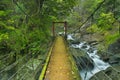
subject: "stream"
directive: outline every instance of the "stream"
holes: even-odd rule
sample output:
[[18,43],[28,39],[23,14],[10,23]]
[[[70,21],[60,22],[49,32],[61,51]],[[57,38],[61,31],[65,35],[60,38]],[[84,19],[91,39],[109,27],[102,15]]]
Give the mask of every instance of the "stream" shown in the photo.
[[[70,45],[71,47],[79,49],[83,51],[88,55],[90,59],[92,59],[94,67],[93,68],[93,69],[88,70],[84,69],[80,70],[80,74],[82,78],[82,80],[88,80],[97,73],[108,68],[109,66],[110,68],[110,65],[102,60],[100,58],[97,54],[97,49],[92,46],[91,46],[85,42],[81,42],[78,44],[72,44]],[[67,40],[71,40],[74,41],[76,40],[72,38],[72,35],[68,35],[67,38]]]

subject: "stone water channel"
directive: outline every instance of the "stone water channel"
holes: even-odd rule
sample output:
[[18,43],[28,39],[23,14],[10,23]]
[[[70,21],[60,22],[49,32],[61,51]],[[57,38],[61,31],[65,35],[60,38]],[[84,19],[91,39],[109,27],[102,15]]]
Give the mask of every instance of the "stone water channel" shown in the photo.
[[[79,42],[75,43],[75,39],[72,38],[72,35],[68,35],[67,40],[72,42],[70,45],[70,47],[75,49],[76,50],[78,50],[76,54],[75,51],[73,52],[72,53],[73,57],[75,60],[78,67],[80,71],[80,74],[82,78],[82,80],[91,80],[89,79],[97,73],[103,70],[106,70],[109,66],[110,68],[110,64],[107,63],[100,59],[100,58],[97,54],[97,49],[92,46],[91,46],[85,42]],[[81,52],[85,54],[81,56],[77,55],[82,53],[79,51],[83,51],[84,52]],[[71,50],[73,51],[73,49]]]

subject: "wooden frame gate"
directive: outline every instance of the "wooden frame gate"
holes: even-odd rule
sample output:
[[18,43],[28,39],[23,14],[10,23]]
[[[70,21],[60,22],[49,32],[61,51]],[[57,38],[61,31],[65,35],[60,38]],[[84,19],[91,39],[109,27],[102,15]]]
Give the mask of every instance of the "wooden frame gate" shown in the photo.
[[63,35],[67,36],[67,22],[66,21],[64,22],[53,22],[52,24],[52,28],[53,36],[56,36],[55,31],[55,24],[57,23],[64,24],[64,32],[65,34]]

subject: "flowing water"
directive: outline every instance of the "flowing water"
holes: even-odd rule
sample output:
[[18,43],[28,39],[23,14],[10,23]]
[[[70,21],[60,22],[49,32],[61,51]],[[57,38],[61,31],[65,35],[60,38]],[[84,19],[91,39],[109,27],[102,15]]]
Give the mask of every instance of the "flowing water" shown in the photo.
[[[97,54],[97,49],[91,46],[85,42],[81,42],[78,44],[72,44],[71,46],[74,48],[80,48],[78,49],[82,50],[86,52],[87,55],[88,53],[88,55],[93,61],[94,68],[91,70],[85,70],[85,69],[80,71],[80,74],[82,78],[82,80],[88,80],[95,74],[99,72],[108,68],[109,66],[110,68],[110,65],[102,60],[100,58]],[[70,40],[76,40],[72,38],[72,35],[68,35],[67,39]]]

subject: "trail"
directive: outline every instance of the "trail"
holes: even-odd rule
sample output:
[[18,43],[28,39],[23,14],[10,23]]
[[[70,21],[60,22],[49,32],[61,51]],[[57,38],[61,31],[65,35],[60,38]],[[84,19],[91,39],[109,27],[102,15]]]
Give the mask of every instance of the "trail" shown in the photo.
[[69,54],[68,56],[67,50],[65,45],[64,40],[63,38],[59,36],[59,38],[58,36],[55,42],[55,45],[54,45],[52,53],[49,64],[48,65],[47,71],[46,72],[45,79],[43,80],[74,80],[73,75],[74,73],[72,71],[71,64],[69,58]]

